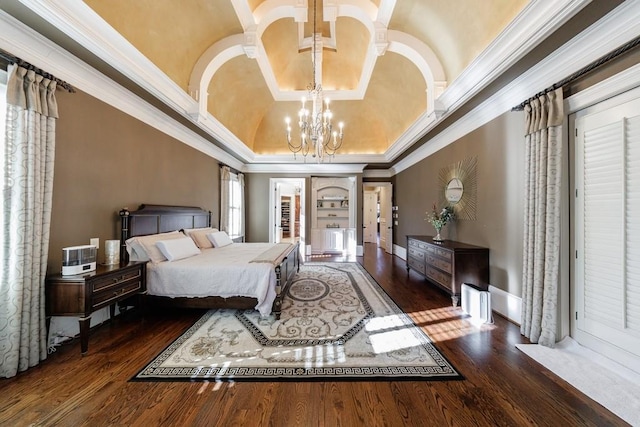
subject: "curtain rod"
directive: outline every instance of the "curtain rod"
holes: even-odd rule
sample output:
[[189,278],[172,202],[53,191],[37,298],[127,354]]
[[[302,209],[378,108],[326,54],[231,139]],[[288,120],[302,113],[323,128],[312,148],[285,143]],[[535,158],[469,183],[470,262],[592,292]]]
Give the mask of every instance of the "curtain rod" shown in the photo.
[[30,63],[25,61],[20,58],[10,54],[4,51],[0,50],[0,57],[12,64],[16,64],[29,70],[33,70],[37,74],[49,79],[54,80],[61,87],[70,93],[74,93],[76,92],[72,85],[35,66]]
[[569,76],[524,101],[520,104],[512,108],[512,111],[522,111],[526,105],[538,97],[563,87],[569,84],[611,60],[634,48],[640,44],[640,37],[637,37],[624,45],[575,72]]

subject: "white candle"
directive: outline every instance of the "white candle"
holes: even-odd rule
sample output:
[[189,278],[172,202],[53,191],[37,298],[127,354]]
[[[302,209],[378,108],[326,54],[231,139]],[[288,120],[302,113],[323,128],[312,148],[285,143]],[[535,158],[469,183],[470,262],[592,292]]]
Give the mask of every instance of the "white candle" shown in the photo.
[[118,264],[120,260],[119,261],[120,255],[120,240],[105,240],[105,264],[109,265]]

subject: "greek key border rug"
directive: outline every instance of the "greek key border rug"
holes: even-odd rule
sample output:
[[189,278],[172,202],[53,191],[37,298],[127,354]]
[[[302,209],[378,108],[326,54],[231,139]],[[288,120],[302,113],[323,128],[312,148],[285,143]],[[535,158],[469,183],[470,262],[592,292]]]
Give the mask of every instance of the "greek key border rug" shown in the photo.
[[260,316],[256,310],[213,309],[208,312],[141,370],[132,380],[139,381],[332,381],[340,380],[359,381],[390,380],[457,380],[463,378],[453,366],[435,347],[428,336],[392,300],[359,263],[307,263],[301,267],[284,299],[281,319]]

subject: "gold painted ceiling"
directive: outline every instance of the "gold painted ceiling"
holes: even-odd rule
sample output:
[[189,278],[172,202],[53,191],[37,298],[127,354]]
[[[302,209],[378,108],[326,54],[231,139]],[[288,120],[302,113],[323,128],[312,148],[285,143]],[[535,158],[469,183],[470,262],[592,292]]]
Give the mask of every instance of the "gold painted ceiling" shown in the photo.
[[[85,3],[185,92],[199,102],[200,117],[209,115],[254,153],[260,155],[290,154],[285,141],[285,116],[295,117],[300,106],[300,99],[313,79],[311,47],[313,28],[313,0],[134,0],[85,0]],[[335,122],[345,121],[345,137],[341,154],[383,154],[420,117],[433,108],[435,97],[458,77],[508,25],[528,3],[523,0],[317,0],[316,25],[321,47],[317,52],[316,80],[321,83],[326,97],[330,97]]]

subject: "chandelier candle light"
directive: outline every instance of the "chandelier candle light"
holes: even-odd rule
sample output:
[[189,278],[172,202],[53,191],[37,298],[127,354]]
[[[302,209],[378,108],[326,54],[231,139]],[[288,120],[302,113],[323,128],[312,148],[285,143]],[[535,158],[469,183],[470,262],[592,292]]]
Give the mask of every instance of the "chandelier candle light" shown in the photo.
[[314,0],[313,19],[313,45],[312,49],[313,77],[313,83],[307,87],[310,96],[311,106],[311,111],[306,107],[307,97],[302,97],[302,106],[298,113],[298,123],[300,130],[300,142],[292,142],[291,129],[291,118],[285,117],[288,148],[295,154],[301,152],[305,159],[310,150],[318,162],[324,161],[325,155],[332,157],[342,145],[344,123],[340,122],[338,131],[334,131],[332,123],[333,114],[329,108],[330,100],[326,98],[323,105],[322,85],[316,82],[316,66],[319,66],[316,58],[317,40],[323,36],[316,32],[316,1]]

